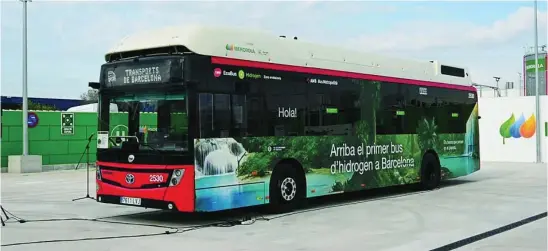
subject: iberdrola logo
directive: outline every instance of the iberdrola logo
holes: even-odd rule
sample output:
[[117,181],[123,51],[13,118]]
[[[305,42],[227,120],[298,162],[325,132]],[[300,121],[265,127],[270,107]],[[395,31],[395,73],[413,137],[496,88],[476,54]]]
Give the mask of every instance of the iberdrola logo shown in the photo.
[[226,44],[225,48],[226,48],[227,51],[234,51],[248,53],[255,53],[255,50],[252,48],[243,47],[234,45],[235,44]]
[[508,120],[504,121],[499,129],[499,133],[503,138],[503,144],[505,144],[505,138],[531,138],[535,134],[536,128],[536,119],[533,113],[526,121],[523,112],[516,122],[513,112]]

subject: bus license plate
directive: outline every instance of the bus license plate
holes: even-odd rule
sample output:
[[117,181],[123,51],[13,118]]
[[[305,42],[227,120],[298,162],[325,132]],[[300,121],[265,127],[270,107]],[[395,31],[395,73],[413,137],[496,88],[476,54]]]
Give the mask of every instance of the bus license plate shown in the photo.
[[141,205],[141,199],[139,198],[124,197],[120,197],[120,202],[121,204],[136,205]]

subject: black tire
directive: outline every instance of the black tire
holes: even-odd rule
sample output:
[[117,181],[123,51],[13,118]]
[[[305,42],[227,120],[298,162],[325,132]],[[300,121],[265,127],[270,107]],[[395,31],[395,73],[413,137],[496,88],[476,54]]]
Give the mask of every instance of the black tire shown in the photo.
[[423,157],[421,165],[420,180],[420,188],[423,190],[431,190],[435,189],[439,187],[441,182],[441,169],[440,164],[438,158],[434,154],[430,153],[426,153]]
[[297,174],[297,167],[291,166],[278,166],[271,178],[269,189],[270,198],[269,207],[269,211],[275,213],[283,213],[292,211],[300,206],[305,196],[305,190],[304,185]]

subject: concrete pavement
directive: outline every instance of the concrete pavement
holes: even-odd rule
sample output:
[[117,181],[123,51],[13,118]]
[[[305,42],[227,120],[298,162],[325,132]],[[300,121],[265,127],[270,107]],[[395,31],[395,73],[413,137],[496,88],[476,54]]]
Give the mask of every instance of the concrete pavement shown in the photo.
[[[371,250],[430,250],[546,211],[547,205],[546,165],[507,163],[483,163],[481,171],[466,177],[447,182],[442,189],[424,193],[403,193],[399,191],[346,199],[313,201],[311,206],[297,213],[267,221],[258,219],[253,225],[240,225],[232,227],[209,227],[176,234],[144,237],[71,241],[9,246],[4,245],[24,242],[113,236],[163,233],[171,227],[189,230],[193,226],[241,216],[246,212],[234,212],[210,215],[190,215],[169,213],[148,209],[101,204],[88,199],[72,202],[71,200],[85,195],[85,170],[52,172],[31,174],[2,174],[2,205],[10,212],[24,219],[79,218],[95,219],[100,218],[133,224],[127,225],[89,221],[54,221],[19,223],[13,222],[2,228],[2,250],[12,251],[36,249],[45,251],[54,250],[104,251],[109,250],[124,251],[169,249],[182,250],[316,250],[348,250],[352,249]],[[546,218],[462,247],[458,250],[547,250],[547,235]],[[90,190],[93,197],[95,187],[92,172]],[[161,226],[143,226],[134,224],[152,224]]]

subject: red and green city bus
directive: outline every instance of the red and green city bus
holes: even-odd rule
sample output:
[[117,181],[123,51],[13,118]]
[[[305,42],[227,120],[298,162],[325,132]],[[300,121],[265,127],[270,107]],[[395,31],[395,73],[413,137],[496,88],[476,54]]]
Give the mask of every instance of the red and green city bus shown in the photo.
[[[467,69],[443,64],[437,61],[422,62],[388,57],[311,43],[259,31],[195,25],[186,27],[163,29],[127,37],[106,54],[99,83],[89,83],[91,87],[99,90],[96,185],[98,202],[189,212],[208,212],[267,204],[282,211],[291,210],[306,198],[384,187],[416,183],[424,189],[434,189],[444,180],[468,175],[480,169],[479,154],[478,99]],[[118,107],[118,112],[111,111],[112,104]]]

